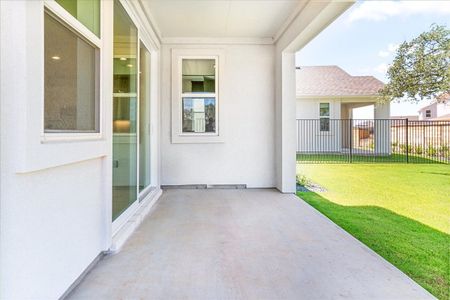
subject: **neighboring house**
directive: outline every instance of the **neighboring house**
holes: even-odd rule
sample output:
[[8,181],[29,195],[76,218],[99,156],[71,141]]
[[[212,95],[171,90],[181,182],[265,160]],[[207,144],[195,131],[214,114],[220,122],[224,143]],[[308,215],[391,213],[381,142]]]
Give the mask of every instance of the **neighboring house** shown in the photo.
[[[275,188],[284,193],[296,193],[296,164],[295,155],[296,132],[295,111],[295,54],[350,6],[354,1],[281,1],[277,0],[237,1],[90,0],[46,0],[42,1],[0,1],[1,86],[0,93],[1,146],[0,219],[0,298],[5,299],[59,299],[84,271],[104,253],[119,248],[160,196],[164,185],[243,185],[249,187]],[[362,86],[352,101],[337,100],[354,94],[343,91],[334,98],[323,93],[322,102],[331,104],[329,118],[340,116],[363,101],[368,102],[364,78],[355,78],[354,87]],[[370,91],[378,87],[377,82],[371,82]]]
[[[385,86],[381,81],[372,76],[352,76],[337,66],[303,66],[296,69],[296,113],[297,119],[316,119],[321,121],[310,123],[318,124],[314,130],[321,136],[313,139],[302,137],[300,131],[297,146],[297,152],[314,152],[318,151],[335,152],[348,151],[348,149],[355,146],[350,137],[350,122],[345,120],[353,119],[353,109],[374,104],[374,119],[390,119],[390,104],[377,105],[377,92]],[[387,141],[377,141],[377,135],[375,135],[375,143],[378,153],[390,153]],[[356,126],[359,121],[355,120],[352,124]],[[379,121],[376,125],[383,126]],[[387,139],[378,134],[379,138]],[[382,132],[388,130],[383,127]],[[358,135],[361,130],[357,129]],[[300,124],[305,123],[299,120]]]
[[[378,91],[383,88],[384,84],[379,80],[372,76],[352,76],[337,66],[303,66],[296,69],[296,75],[297,119],[314,119],[322,117],[328,117],[332,119],[353,119],[353,109],[365,106],[376,104]],[[390,117],[389,104],[385,105],[376,105],[374,113],[375,119],[386,119]],[[322,102],[322,108],[327,107],[329,112],[326,116],[320,116],[320,108]]]
[[408,124],[403,122],[392,124],[392,138],[391,142],[397,147],[400,148],[408,143],[411,149],[420,149],[420,153],[429,148],[438,149],[448,149],[450,142],[450,94],[444,93],[432,101],[432,103],[421,108],[418,112],[418,116],[407,116]]
[[433,121],[450,121],[450,114],[447,114],[440,116],[433,119]]
[[411,121],[417,121],[419,120],[419,116],[417,115],[398,115],[396,116],[391,116],[390,119],[395,120],[403,119],[407,119]]
[[419,115],[419,120],[450,120],[450,94],[447,93],[442,95],[430,104],[422,108],[418,111]]

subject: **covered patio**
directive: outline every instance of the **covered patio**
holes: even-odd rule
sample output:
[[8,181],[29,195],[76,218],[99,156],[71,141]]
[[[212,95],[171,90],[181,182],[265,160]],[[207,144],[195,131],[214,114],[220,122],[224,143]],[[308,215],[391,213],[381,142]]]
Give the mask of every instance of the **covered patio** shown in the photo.
[[[355,0],[219,0],[113,0],[42,0],[38,1],[0,1],[1,82],[0,97],[1,134],[0,177],[0,299],[60,299],[69,296],[74,299],[191,299],[394,298],[425,298],[429,295],[404,275],[301,201],[296,196],[296,99],[295,54],[351,6]],[[245,187],[249,190],[215,190],[161,189],[188,186]]]
[[118,253],[105,256],[83,280],[79,286],[68,295],[68,299],[335,299],[339,298],[354,299],[429,299],[434,298],[408,277],[293,194],[283,194],[271,189],[224,190],[214,189],[193,190],[183,189],[166,190],[152,212]]

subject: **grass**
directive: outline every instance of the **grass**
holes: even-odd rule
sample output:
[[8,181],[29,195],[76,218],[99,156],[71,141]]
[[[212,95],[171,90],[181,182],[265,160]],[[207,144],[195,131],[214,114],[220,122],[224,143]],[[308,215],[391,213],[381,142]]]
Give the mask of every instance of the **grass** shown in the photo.
[[449,299],[450,245],[450,166],[442,164],[344,164],[305,164],[297,166],[297,173],[304,176],[328,190],[320,193],[308,192],[298,192],[299,196],[358,239],[378,253],[440,299]]
[[[406,163],[408,159],[410,163],[439,163],[450,162],[450,158],[437,158],[420,156],[412,154],[408,157],[404,154],[378,155],[359,155],[355,154],[351,156],[352,163]],[[298,153],[297,156],[297,161],[303,163],[315,163],[319,162],[326,163],[348,163],[350,159],[349,154],[336,153],[322,154],[321,153],[315,154],[302,154]]]

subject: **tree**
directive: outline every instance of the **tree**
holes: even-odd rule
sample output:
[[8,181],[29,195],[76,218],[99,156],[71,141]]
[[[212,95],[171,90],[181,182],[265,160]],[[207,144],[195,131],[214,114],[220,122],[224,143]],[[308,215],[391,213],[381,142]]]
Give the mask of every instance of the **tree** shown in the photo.
[[402,98],[403,100],[415,103],[421,100],[435,98],[442,94],[450,92],[450,31],[444,26],[432,25],[429,31],[423,33],[409,42],[403,42],[399,47],[392,63],[387,70],[387,76],[389,81],[380,92],[380,101],[385,102]]

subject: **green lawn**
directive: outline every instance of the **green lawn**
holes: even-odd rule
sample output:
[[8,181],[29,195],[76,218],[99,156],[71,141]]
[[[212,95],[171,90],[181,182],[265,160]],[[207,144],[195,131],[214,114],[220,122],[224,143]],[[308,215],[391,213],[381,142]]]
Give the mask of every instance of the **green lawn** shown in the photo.
[[315,154],[303,154],[297,153],[297,161],[301,163],[315,163],[319,162],[326,163],[347,163],[351,160],[352,163],[405,163],[408,161],[411,163],[441,163],[450,162],[450,157],[440,157],[442,158],[420,156],[411,154],[408,157],[404,154],[378,155],[363,155],[353,154],[350,159],[350,154],[335,153],[323,154],[319,153]]
[[312,181],[327,189],[326,193],[298,192],[299,196],[347,231],[381,255],[437,297],[441,299],[449,299],[450,237],[450,165],[438,164],[297,164],[297,173],[304,175]]

